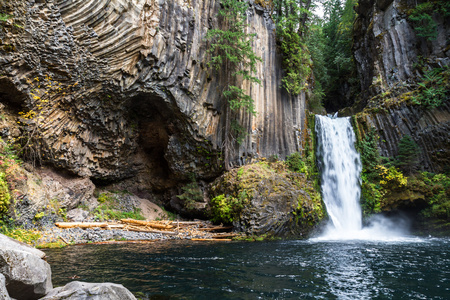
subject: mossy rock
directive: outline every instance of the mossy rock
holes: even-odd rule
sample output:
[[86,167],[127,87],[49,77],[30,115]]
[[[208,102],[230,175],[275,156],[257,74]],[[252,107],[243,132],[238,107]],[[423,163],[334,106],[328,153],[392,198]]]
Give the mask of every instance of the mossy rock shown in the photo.
[[[223,195],[229,199],[240,199],[239,205],[239,209],[234,212],[231,222],[237,230],[248,235],[266,235],[284,237],[299,237],[306,236],[321,219],[324,215],[319,193],[312,189],[312,183],[307,180],[304,174],[289,172],[283,162],[277,162],[272,164],[266,163],[257,163],[229,171],[215,181],[212,185],[212,198]],[[247,195],[243,200],[242,195]]]

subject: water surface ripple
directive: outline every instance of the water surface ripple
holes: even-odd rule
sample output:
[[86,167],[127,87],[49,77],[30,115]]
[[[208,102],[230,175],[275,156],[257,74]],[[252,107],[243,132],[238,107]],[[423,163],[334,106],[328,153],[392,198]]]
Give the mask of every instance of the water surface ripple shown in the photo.
[[323,241],[317,240],[295,241],[259,242],[254,243],[238,242],[227,243],[161,242],[146,244],[90,245],[47,250],[48,260],[52,267],[54,286],[65,285],[74,274],[82,281],[120,283],[135,293],[142,292],[154,299],[447,299],[450,294],[450,239],[429,238],[425,239],[413,238],[396,241]]

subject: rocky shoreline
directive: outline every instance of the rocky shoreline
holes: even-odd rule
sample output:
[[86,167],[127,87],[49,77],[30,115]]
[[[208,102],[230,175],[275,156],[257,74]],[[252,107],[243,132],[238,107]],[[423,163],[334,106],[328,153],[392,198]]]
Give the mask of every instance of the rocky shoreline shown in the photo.
[[161,233],[139,232],[115,229],[107,230],[99,228],[85,228],[87,229],[77,228],[62,229],[55,227],[51,227],[42,232],[42,237],[37,241],[37,245],[42,245],[45,249],[45,245],[62,242],[70,245],[75,244],[82,244],[97,243],[109,241],[139,241],[162,240],[180,240],[184,239],[188,240],[193,239],[210,239],[214,236],[209,232],[195,230],[197,228],[190,228],[187,230],[180,230],[175,231],[176,234],[172,235]]
[[63,287],[53,288],[50,265],[45,260],[45,253],[1,234],[0,235],[0,298],[3,300],[11,300],[15,299],[24,300],[47,299],[47,300],[72,299],[84,299],[99,300],[103,299],[118,300],[136,300],[136,297],[128,290],[120,284],[108,283],[89,283],[74,281],[67,284]]

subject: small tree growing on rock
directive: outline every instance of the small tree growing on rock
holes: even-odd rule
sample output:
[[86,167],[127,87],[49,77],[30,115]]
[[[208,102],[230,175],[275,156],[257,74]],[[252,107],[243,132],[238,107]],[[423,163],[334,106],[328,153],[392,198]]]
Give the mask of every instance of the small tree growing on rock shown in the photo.
[[418,146],[415,142],[409,135],[405,135],[399,142],[398,147],[398,154],[397,158],[396,165],[404,171],[409,174],[411,174],[413,170],[417,165],[419,161],[419,156],[420,152]]

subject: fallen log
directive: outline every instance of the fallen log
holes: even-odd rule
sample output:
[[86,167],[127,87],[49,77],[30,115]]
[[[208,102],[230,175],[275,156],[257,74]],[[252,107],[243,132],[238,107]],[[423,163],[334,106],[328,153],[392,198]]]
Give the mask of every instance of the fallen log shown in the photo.
[[76,227],[83,228],[106,227],[108,226],[108,223],[104,222],[58,222],[54,225],[60,228],[66,228],[64,229],[70,228],[74,228]]
[[121,219],[120,221],[124,223],[129,224],[144,226],[148,226],[153,228],[162,229],[170,229],[174,227],[175,226],[163,224],[154,222],[155,221],[145,221],[130,219]]
[[149,229],[140,228],[135,226],[129,226],[125,228],[130,231],[139,232],[154,233],[170,235],[175,235],[178,234],[172,231],[161,231]]
[[204,222],[202,221],[172,221],[171,224],[174,225],[195,225],[204,224]]
[[222,226],[218,226],[216,227],[210,227],[202,228],[198,228],[199,231],[212,231],[225,230],[229,230],[233,228],[233,226],[228,226],[226,227]]
[[232,241],[232,239],[218,239],[210,238],[212,239],[202,238],[192,238],[191,241]]
[[238,236],[240,234],[233,233],[229,233],[231,234],[218,234],[212,235],[212,238],[226,238]]

